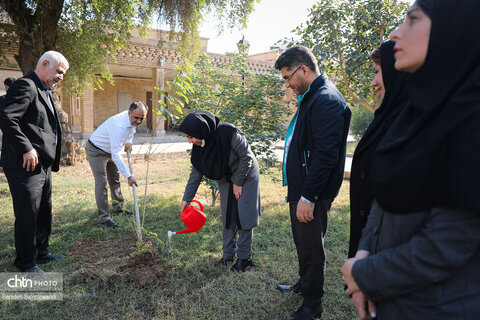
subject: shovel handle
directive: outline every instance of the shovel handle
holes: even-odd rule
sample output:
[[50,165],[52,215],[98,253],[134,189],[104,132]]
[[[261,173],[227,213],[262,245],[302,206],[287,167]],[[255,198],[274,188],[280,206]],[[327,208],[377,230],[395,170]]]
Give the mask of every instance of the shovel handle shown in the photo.
[[127,150],[127,155],[129,167],[131,175],[133,175],[133,167],[132,165],[130,152],[131,151]]
[[[138,239],[141,243],[142,237],[140,224],[139,209],[138,205],[136,188],[135,184],[132,184],[132,188],[134,204],[135,208],[135,216],[137,228],[137,231],[136,229]],[[130,152],[131,151],[127,150],[127,155],[129,166],[130,172],[133,177],[133,167],[132,165]]]

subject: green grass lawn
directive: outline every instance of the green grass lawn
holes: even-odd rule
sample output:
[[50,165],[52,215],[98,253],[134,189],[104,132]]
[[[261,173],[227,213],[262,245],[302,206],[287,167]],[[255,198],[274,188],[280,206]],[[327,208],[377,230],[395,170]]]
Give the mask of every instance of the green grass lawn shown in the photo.
[[[210,195],[205,187],[200,187],[196,198],[204,203],[207,221],[202,230],[195,234],[174,235],[169,243],[167,236],[167,230],[177,231],[184,228],[179,216],[178,208],[188,176],[190,164],[188,160],[154,161],[150,164],[145,218],[146,240],[152,241],[156,248],[154,263],[145,265],[132,264],[135,248],[135,236],[130,218],[122,216],[113,217],[122,227],[116,230],[107,230],[100,227],[96,215],[93,180],[88,163],[80,163],[73,167],[65,167],[53,175],[53,228],[49,251],[68,255],[65,259],[41,266],[46,272],[62,272],[64,278],[63,301],[0,301],[0,319],[240,319],[284,319],[300,305],[301,297],[292,293],[282,295],[275,288],[278,283],[293,283],[298,278],[296,250],[292,239],[287,205],[284,200],[286,192],[279,181],[281,174],[276,168],[261,176],[261,196],[263,214],[254,232],[253,269],[241,274],[231,274],[228,267],[217,268],[212,264],[221,257],[222,229],[219,204],[210,207]],[[329,213],[329,223],[325,241],[327,263],[323,319],[356,319],[356,312],[344,292],[340,269],[347,254],[349,219],[348,182],[344,182],[342,188]],[[10,195],[5,177],[0,174],[0,272],[14,272],[13,213]],[[141,184],[138,190],[141,208],[144,200],[146,162],[140,161],[134,164],[137,179]],[[123,190],[128,206],[132,206],[131,191],[123,178]],[[145,284],[135,281],[142,277],[147,280]]]

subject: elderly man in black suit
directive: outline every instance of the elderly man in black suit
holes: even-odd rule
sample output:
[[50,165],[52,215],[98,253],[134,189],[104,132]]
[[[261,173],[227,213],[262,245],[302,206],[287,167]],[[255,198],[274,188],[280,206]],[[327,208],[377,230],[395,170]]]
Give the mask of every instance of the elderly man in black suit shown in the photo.
[[22,272],[33,272],[44,273],[36,264],[46,263],[64,256],[50,253],[48,249],[52,217],[51,188],[51,171],[58,171],[60,158],[61,130],[57,114],[50,93],[51,87],[61,82],[69,66],[68,62],[63,55],[55,51],[47,51],[41,56],[36,67],[35,71],[17,80],[7,93],[5,104],[0,111],[0,127],[4,135],[0,164],[4,169],[12,197],[15,216],[15,235],[16,257],[14,264]]

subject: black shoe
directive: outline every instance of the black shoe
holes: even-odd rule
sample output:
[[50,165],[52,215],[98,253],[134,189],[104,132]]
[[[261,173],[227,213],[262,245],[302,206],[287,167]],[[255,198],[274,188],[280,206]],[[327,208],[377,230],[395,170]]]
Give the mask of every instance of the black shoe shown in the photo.
[[249,259],[237,259],[236,263],[230,268],[230,271],[233,272],[244,272],[254,266],[251,258],[247,258]]
[[313,305],[308,305],[302,304],[302,306],[293,314],[286,319],[287,320],[310,320],[321,317],[323,310],[321,303]]
[[47,253],[46,255],[40,256],[36,259],[37,264],[45,264],[55,260],[64,258],[66,256],[59,254]]
[[130,216],[134,215],[134,212],[130,210],[126,209],[122,209],[114,211],[113,210],[113,215],[124,214],[128,216]]
[[300,281],[300,279],[298,282],[293,285],[283,285],[281,284],[277,285],[276,289],[283,293],[291,292],[295,293],[299,293],[301,292]]
[[101,225],[102,225],[108,228],[112,228],[115,229],[120,227],[112,220],[110,219],[106,221],[101,223]]
[[133,216],[134,214],[134,212],[130,210],[125,209],[124,211],[123,209],[123,213],[128,216]]
[[29,273],[36,274],[40,276],[42,276],[46,274],[43,270],[36,265],[22,272],[24,272]]
[[233,258],[226,259],[222,257],[222,258],[214,263],[215,268],[216,267],[225,266],[229,263],[227,262],[233,262]]

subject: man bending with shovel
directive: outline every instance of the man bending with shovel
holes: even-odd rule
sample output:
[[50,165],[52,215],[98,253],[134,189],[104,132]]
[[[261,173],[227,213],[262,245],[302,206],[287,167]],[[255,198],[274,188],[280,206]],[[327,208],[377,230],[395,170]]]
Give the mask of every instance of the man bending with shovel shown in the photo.
[[125,152],[131,152],[132,148],[132,141],[137,128],[143,121],[147,114],[148,108],[143,102],[139,101],[131,104],[128,111],[124,111],[109,118],[98,127],[90,137],[85,146],[86,154],[95,179],[95,195],[99,219],[101,224],[109,228],[118,228],[119,226],[111,219],[108,202],[107,183],[109,184],[113,209],[114,213],[119,213],[123,212],[129,215],[133,214],[130,210],[123,210],[124,199],[121,192],[119,172],[127,179],[130,186],[134,184],[138,186],[135,178],[125,164],[120,154],[123,148]]

